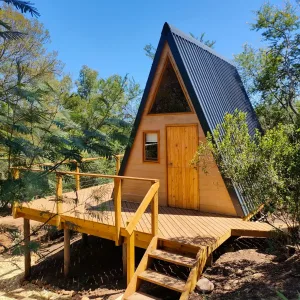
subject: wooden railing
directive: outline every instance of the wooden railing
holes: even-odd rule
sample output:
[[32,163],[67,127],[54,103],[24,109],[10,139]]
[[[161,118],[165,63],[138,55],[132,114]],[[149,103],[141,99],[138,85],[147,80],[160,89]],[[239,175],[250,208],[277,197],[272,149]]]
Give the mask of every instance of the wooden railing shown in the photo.
[[[44,172],[44,167],[54,167],[58,165],[75,164],[75,170],[74,174],[75,182],[75,187],[76,191],[80,190],[80,175],[78,175],[80,172],[80,163],[94,161],[101,159],[106,159],[106,157],[93,157],[91,158],[82,158],[80,162],[76,160],[66,160],[61,162],[53,163],[40,163],[34,164],[29,168],[22,166],[15,166],[10,168],[12,173],[12,177],[16,180],[20,178],[20,171]],[[56,187],[57,209],[57,213],[58,215],[57,220],[57,224],[60,224],[60,220],[59,213],[61,213],[62,202],[58,195],[62,194],[62,179],[57,176],[56,181]],[[116,162],[115,165],[116,174],[120,173],[119,172],[121,163],[121,158],[125,155],[120,154],[114,156]],[[17,202],[13,203],[12,213],[15,218],[16,216],[16,210],[18,206]],[[60,172],[54,172],[58,174]],[[7,158],[2,158],[5,159]]]
[[135,239],[134,230],[150,203],[151,205],[151,230],[152,236],[156,236],[158,233],[158,197],[159,181],[155,179],[133,177],[113,175],[109,175],[90,173],[81,173],[65,171],[56,172],[57,180],[56,190],[57,208],[57,226],[60,227],[60,215],[62,212],[62,179],[63,175],[86,176],[96,178],[109,178],[114,180],[114,202],[115,224],[115,244],[118,245],[122,244],[121,235],[121,208],[122,180],[133,180],[150,182],[151,185],[147,193],[138,208],[133,217],[129,220],[127,222],[125,230],[126,234],[127,271],[127,282],[129,283],[135,272]]
[[153,237],[158,234],[158,198],[159,180],[151,180],[151,186],[138,208],[131,220],[127,221],[127,225],[125,229],[127,237],[126,236],[126,241],[127,251],[126,249],[127,257],[127,285],[128,285],[135,272],[135,239],[134,230],[136,226],[139,222],[142,216],[151,202],[151,232]]
[[[115,224],[115,242],[117,246],[123,243],[121,235],[121,212],[122,204],[121,206],[122,184],[122,180],[133,180],[145,182],[149,182],[151,185],[135,213],[131,219],[127,221],[125,231],[126,235],[125,238],[127,258],[127,282],[129,283],[135,271],[135,238],[134,231],[136,226],[149,205],[151,204],[151,233],[154,238],[158,233],[158,197],[159,181],[155,179],[113,175],[109,175],[93,173],[83,173],[79,172],[79,166],[77,163],[76,168],[76,172],[68,171],[56,171],[56,225],[60,228],[62,227],[61,220],[61,216],[63,213],[63,176],[68,175],[73,175],[76,182],[76,191],[80,190],[80,177],[102,178],[113,179],[114,183],[114,202]],[[15,179],[19,178],[19,173],[23,168],[13,167],[12,169],[13,175]],[[123,156],[119,155],[116,160],[116,171],[118,174],[120,167],[120,158]],[[33,171],[42,171],[39,169],[30,169]],[[17,206],[15,206],[13,211],[15,211]]]

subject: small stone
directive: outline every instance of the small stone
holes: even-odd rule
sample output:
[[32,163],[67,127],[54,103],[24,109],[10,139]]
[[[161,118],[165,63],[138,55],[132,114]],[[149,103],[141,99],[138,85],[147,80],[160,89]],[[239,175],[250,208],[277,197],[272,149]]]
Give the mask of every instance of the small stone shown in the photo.
[[27,285],[28,283],[29,285],[29,281],[24,280],[22,283],[23,286]]
[[229,291],[233,288],[228,284],[227,283],[224,287],[224,290]]
[[243,274],[243,270],[239,269],[236,271],[236,275],[241,276]]
[[83,300],[90,300],[89,297],[85,296],[84,296],[80,299]]
[[69,291],[63,290],[62,293],[64,295],[70,295],[72,293]]
[[263,274],[261,273],[256,273],[252,275],[252,278],[257,279],[261,279],[259,278],[263,277]]
[[211,293],[214,289],[214,285],[211,281],[206,278],[202,278],[199,280],[198,281],[196,285],[197,290],[202,293],[206,294]]

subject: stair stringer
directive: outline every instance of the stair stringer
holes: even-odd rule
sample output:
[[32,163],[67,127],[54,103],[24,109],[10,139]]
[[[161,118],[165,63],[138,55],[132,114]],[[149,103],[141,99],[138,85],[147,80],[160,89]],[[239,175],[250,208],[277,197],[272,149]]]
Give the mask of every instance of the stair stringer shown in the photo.
[[196,262],[192,269],[191,270],[187,280],[186,284],[182,293],[180,297],[180,300],[186,300],[189,298],[189,294],[194,290],[199,276],[202,272],[206,263],[207,257],[208,247],[202,247],[198,252],[196,258]]
[[150,265],[152,261],[152,259],[149,255],[151,251],[156,250],[158,245],[158,236],[154,236],[150,242],[150,243],[144,254],[129,284],[126,289],[122,299],[126,300],[127,298],[138,290],[141,283],[141,279],[138,278],[139,275],[147,269]]

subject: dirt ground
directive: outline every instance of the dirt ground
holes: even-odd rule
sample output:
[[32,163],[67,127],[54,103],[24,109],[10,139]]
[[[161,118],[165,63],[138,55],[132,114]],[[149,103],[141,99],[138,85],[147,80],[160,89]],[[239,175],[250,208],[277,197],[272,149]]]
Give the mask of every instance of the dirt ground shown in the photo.
[[189,299],[238,299],[251,299],[255,300],[270,299],[280,299],[276,292],[277,291],[281,292],[290,300],[298,299],[298,292],[300,292],[300,254],[296,253],[289,255],[279,255],[268,254],[267,248],[256,247],[256,249],[246,249],[225,253],[214,263],[212,267],[207,268],[203,276],[207,278],[214,283],[215,288],[213,292],[205,297],[195,293]]
[[[23,257],[0,256],[0,300],[13,299],[80,299],[84,298],[113,300],[119,297],[127,286],[123,277],[122,262],[122,247],[116,247],[113,242],[90,236],[87,245],[83,244],[79,233],[72,236],[71,255],[71,265],[69,278],[65,279],[63,275],[63,237],[61,233],[54,231],[48,230],[34,236],[35,240],[41,242],[41,247],[37,254],[33,254],[33,264],[31,278],[27,281],[23,281]],[[293,248],[289,251],[275,247],[273,241],[264,239],[239,238],[227,242],[215,252],[213,266],[207,267],[203,275],[214,283],[214,291],[209,295],[202,295],[196,292],[190,296],[190,300],[207,299],[279,299],[275,291],[281,291],[289,300],[297,299],[297,293],[300,289],[300,255]],[[188,274],[187,270],[172,268],[158,261],[153,268],[161,272],[171,272],[171,275],[186,278]],[[175,299],[176,295],[162,288],[145,285],[143,289],[163,299]],[[0,243],[7,247],[11,245],[11,236],[1,232],[0,237]],[[10,227],[16,226],[21,228],[22,222],[15,223],[8,217],[5,223]],[[137,249],[136,264],[142,256],[143,249]],[[0,225],[4,223],[1,218]],[[32,226],[38,226],[38,222]]]

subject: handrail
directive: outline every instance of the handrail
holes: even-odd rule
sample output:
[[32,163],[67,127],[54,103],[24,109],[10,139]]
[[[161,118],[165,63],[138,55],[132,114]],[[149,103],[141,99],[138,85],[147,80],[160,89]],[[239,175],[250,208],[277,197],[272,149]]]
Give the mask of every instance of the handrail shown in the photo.
[[151,202],[151,225],[152,237],[157,236],[158,232],[158,198],[159,180],[151,180],[152,184],[150,188],[142,201],[139,206],[133,217],[127,222],[125,230],[127,235],[126,239],[127,267],[127,283],[128,285],[134,275],[135,270],[134,265],[135,267],[135,238],[134,229],[136,225],[137,225],[148,206]]
[[114,178],[130,180],[149,181],[147,182],[159,181],[156,179],[145,178],[137,177],[124,176],[116,175],[109,175],[93,173],[78,173],[70,171],[57,171],[56,173],[63,175],[74,175],[87,176],[97,178],[109,178],[114,179]]
[[152,185],[145,196],[135,213],[133,217],[128,224],[125,229],[128,235],[131,235],[134,230],[135,226],[137,225],[140,220],[142,215],[145,211],[150,203],[153,199],[154,195],[157,193],[159,186],[159,182],[156,182],[152,184]]
[[[126,234],[127,260],[127,281],[129,282],[134,274],[135,238],[134,230],[150,203],[151,203],[151,230],[152,236],[157,236],[158,232],[158,198],[159,180],[155,179],[125,176],[100,174],[94,173],[80,173],[78,163],[76,163],[76,172],[68,171],[55,171],[56,177],[56,224],[59,228],[62,226],[61,221],[61,214],[63,214],[63,181],[62,179],[64,175],[74,175],[76,182],[76,191],[80,190],[80,177],[83,176],[98,178],[109,178],[114,180],[114,201],[115,223],[115,241],[116,245],[120,245],[123,241],[121,235],[121,206],[121,197],[122,193],[121,188],[122,184],[122,180],[134,180],[152,183],[147,193],[140,204],[132,219],[127,221],[125,230]],[[19,177],[20,170],[44,171],[40,169],[29,169],[22,167],[11,167],[14,179],[18,179]],[[118,173],[120,165],[120,159],[123,155],[118,155],[116,161],[116,169]],[[15,201],[13,208],[14,217],[17,217],[17,209],[18,205]]]

